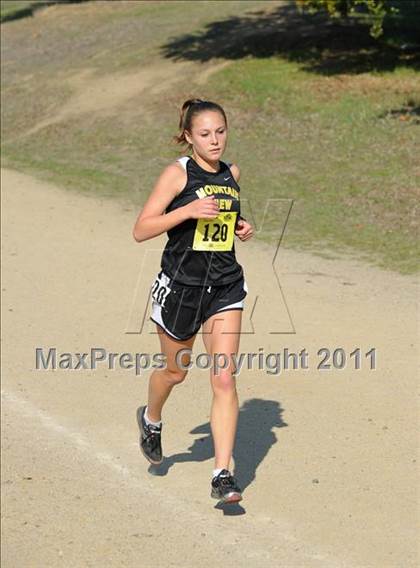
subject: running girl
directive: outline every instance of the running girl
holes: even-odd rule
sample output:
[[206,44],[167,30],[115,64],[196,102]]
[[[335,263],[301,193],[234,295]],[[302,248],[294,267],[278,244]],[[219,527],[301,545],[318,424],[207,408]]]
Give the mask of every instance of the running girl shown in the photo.
[[[183,103],[176,143],[188,145],[190,155],[182,157],[164,169],[138,217],[133,230],[133,237],[139,243],[167,232],[168,240],[162,256],[161,269],[152,287],[152,307],[151,320],[156,323],[162,351],[166,357],[166,369],[153,371],[150,378],[147,405],[137,409],[137,419],[140,430],[140,449],[151,464],[159,464],[163,461],[161,441],[162,422],[161,417],[162,409],[173,387],[185,379],[187,372],[177,365],[176,355],[181,349],[192,348],[197,334],[202,326],[204,344],[209,355],[226,354],[229,364],[216,375],[213,368],[210,373],[213,396],[210,421],[215,450],[215,464],[211,484],[211,496],[227,503],[242,500],[241,491],[229,468],[235,439],[239,408],[234,371],[231,355],[238,352],[243,307],[247,289],[242,267],[235,258],[234,234],[244,242],[253,236],[253,228],[240,214],[239,167],[220,161],[227,144],[227,119],[223,108],[214,102],[192,99]],[[182,360],[183,365],[189,364],[190,360],[186,354]]]

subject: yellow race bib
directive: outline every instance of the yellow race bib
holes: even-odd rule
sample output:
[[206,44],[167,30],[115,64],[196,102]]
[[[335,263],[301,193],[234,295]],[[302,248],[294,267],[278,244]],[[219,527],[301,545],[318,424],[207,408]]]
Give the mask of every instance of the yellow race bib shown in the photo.
[[202,251],[229,251],[232,249],[237,212],[222,212],[214,219],[198,219],[196,229],[194,235],[193,250]]

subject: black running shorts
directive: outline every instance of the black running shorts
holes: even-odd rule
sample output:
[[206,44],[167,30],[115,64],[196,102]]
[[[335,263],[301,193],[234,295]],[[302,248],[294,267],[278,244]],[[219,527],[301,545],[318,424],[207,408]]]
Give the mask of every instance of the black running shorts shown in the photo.
[[234,282],[220,286],[188,286],[174,282],[161,270],[152,286],[152,311],[150,319],[156,323],[175,339],[184,341],[195,335],[206,320],[213,315],[220,312],[230,310],[244,310],[244,300],[248,291],[245,279],[242,277]]

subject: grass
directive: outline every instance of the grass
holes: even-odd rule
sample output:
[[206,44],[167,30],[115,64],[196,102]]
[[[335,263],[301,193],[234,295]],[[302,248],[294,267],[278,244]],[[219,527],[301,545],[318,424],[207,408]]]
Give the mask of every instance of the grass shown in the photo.
[[[180,154],[169,142],[175,132],[179,105],[194,92],[223,103],[228,112],[231,129],[227,155],[241,166],[245,217],[253,219],[258,229],[257,238],[273,243],[278,239],[291,200],[294,204],[282,245],[323,255],[352,255],[382,267],[410,275],[418,271],[418,222],[419,184],[416,146],[418,142],[420,87],[418,73],[409,63],[378,71],[327,74],[311,71],[295,54],[282,52],[262,57],[252,54],[239,58],[209,78],[205,86],[193,87],[181,79],[155,97],[146,91],[140,98],[129,99],[106,114],[73,115],[27,136],[31,127],[60,111],[75,91],[68,77],[89,67],[98,76],[137,69],[145,65],[162,65],[161,47],[194,29],[199,36],[215,25],[210,3],[188,3],[188,9],[175,10],[179,3],[125,3],[100,10],[93,3],[72,7],[60,6],[37,22],[37,18],[4,24],[6,45],[3,98],[3,165],[26,171],[80,192],[127,199],[141,207],[162,167]],[[272,9],[273,2],[217,3],[218,19],[236,22],[246,11]],[[262,213],[270,199],[282,199],[275,208],[272,202],[263,221]],[[39,34],[37,47],[30,44],[32,34]],[[65,33],[74,47],[69,55]]]
[[50,6],[56,4],[60,4],[83,2],[88,0],[0,0],[0,22],[3,23],[10,21],[28,17],[29,16],[33,16],[36,11]]
[[[386,109],[399,107],[407,95],[393,92],[387,88],[387,77],[384,73],[380,78],[384,83],[383,88],[372,92],[358,92],[357,80],[353,79],[351,87],[332,94],[326,80],[315,79],[296,69],[296,65],[273,58],[262,61],[243,61],[234,68],[220,74],[214,87],[230,93],[236,85],[241,101],[235,95],[235,104],[240,107],[261,109],[238,134],[237,150],[241,155],[245,177],[261,203],[273,196],[294,199],[295,205],[287,231],[286,243],[312,250],[316,242],[338,251],[352,247],[373,263],[407,272],[415,271],[418,264],[418,220],[416,216],[420,194],[418,180],[414,175],[417,157],[415,147],[418,140],[417,124],[413,120],[403,121],[393,118],[378,118]],[[392,80],[401,85],[404,79],[410,86],[416,75],[406,70],[392,73]],[[275,241],[276,223],[273,218],[265,231],[267,239]],[[267,93],[277,93],[267,102]],[[326,103],[324,87],[329,94]]]
[[30,5],[34,3],[30,0],[0,0],[0,21],[3,21],[3,19],[9,17],[30,7]]

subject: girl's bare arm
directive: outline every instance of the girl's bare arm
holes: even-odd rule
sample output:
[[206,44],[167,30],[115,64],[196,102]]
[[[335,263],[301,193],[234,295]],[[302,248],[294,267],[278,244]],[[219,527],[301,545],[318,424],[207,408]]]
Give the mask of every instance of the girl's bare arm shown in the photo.
[[137,242],[141,242],[159,235],[188,219],[193,218],[199,218],[212,219],[216,218],[219,212],[217,201],[213,195],[202,199],[198,199],[191,202],[184,206],[177,208],[169,213],[164,214],[165,209],[174,198],[184,187],[187,180],[187,176],[184,170],[178,164],[172,164],[163,171],[156,184],[143,209],[140,213],[133,229],[133,237]]
[[185,171],[178,164],[171,164],[167,166],[158,179],[143,208],[139,214],[133,229],[133,237],[137,242],[141,242],[157,236],[167,231],[182,222],[188,219],[188,212],[182,206],[169,213],[163,214],[169,204],[182,189],[185,185],[187,178]]

